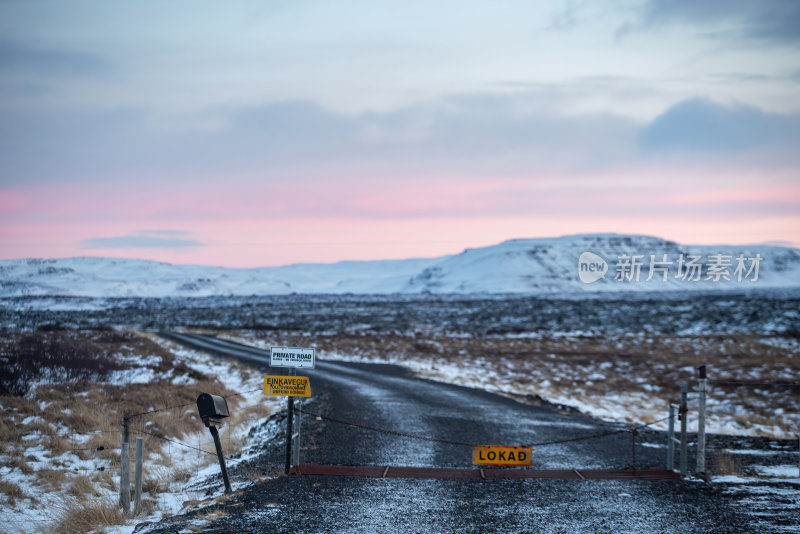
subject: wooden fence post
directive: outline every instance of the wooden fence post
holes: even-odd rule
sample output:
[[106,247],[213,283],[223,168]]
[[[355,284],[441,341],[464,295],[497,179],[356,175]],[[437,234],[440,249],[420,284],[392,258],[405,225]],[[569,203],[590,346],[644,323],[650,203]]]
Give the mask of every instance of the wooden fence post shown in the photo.
[[129,460],[129,443],[123,443],[121,453],[121,465],[122,463],[120,482],[120,498],[122,510],[127,515],[130,511],[130,483]]
[[129,412],[124,412],[123,421],[120,465],[120,505],[124,513],[130,513],[130,451],[130,419],[131,417]]

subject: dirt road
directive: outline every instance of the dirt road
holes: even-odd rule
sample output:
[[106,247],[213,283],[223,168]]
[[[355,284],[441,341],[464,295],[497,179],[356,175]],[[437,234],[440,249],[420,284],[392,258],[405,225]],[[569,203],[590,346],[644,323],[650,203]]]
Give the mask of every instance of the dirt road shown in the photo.
[[[220,505],[220,519],[203,525],[204,532],[612,532],[755,532],[745,516],[737,512],[729,497],[704,484],[695,482],[634,480],[463,480],[297,476],[280,476],[248,488],[230,502]],[[397,366],[319,362],[313,371],[300,373],[311,377],[312,399],[302,404],[302,409],[361,425],[455,442],[522,445],[574,438],[620,429],[578,414],[560,413],[551,407],[529,405],[486,392],[419,379]],[[302,462],[318,464],[472,467],[472,449],[462,445],[414,439],[307,417],[302,422]],[[601,438],[533,447],[533,469],[618,469],[631,467],[631,433],[623,432]],[[283,374],[284,370],[269,369],[263,351],[212,339],[182,338],[182,342],[242,359],[270,374]],[[642,445],[662,440],[660,433],[643,430],[638,437],[637,467],[663,466],[663,450]],[[191,514],[154,525],[141,525],[136,532],[178,532],[192,523]],[[283,442],[267,443],[259,463],[275,471],[283,465]]]

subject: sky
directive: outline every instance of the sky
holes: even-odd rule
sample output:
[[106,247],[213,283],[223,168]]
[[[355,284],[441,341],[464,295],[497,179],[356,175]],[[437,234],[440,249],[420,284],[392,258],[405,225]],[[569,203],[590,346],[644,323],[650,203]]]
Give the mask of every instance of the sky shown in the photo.
[[800,247],[800,2],[793,0],[666,0],[373,2],[369,1],[139,1],[135,2],[0,0],[0,258],[96,256],[143,258],[169,262],[248,267],[307,262],[437,256],[517,238],[612,232],[653,235],[689,244],[778,244]]

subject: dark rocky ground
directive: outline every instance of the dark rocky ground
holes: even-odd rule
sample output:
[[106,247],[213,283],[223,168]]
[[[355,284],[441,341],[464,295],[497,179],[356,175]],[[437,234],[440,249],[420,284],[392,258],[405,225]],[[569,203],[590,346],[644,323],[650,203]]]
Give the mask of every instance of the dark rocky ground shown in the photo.
[[445,331],[483,335],[570,332],[610,335],[645,332],[651,334],[701,333],[705,335],[746,333],[779,334],[797,338],[800,334],[800,294],[761,291],[748,293],[684,294],[625,294],[578,298],[540,297],[513,295],[296,295],[264,297],[144,298],[95,299],[76,297],[20,297],[0,299],[0,328],[14,329],[47,328],[90,328],[119,325],[144,329],[165,330],[189,326],[235,329],[268,329],[308,332],[340,332],[366,330],[381,332]]

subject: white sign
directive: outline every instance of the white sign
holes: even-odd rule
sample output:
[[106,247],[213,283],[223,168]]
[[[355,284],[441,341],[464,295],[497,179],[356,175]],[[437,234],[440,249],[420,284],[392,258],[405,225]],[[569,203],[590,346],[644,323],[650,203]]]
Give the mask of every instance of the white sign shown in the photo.
[[286,347],[270,347],[270,366],[302,368],[314,368],[315,356],[315,348]]

